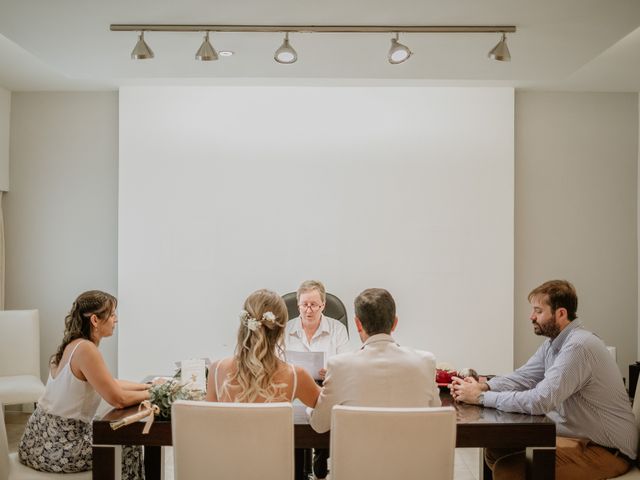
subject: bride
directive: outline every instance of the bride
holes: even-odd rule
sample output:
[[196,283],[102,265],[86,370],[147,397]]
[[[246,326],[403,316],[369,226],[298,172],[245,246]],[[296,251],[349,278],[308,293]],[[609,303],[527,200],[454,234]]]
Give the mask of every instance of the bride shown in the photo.
[[291,365],[282,360],[284,356],[284,334],[288,316],[287,308],[283,300],[277,293],[264,289],[253,292],[247,299],[239,318],[240,322],[234,357],[229,357],[212,363],[209,369],[207,396],[206,401],[255,403],[270,402],[287,402],[297,398],[310,408],[315,406],[320,390],[309,373],[301,367]]

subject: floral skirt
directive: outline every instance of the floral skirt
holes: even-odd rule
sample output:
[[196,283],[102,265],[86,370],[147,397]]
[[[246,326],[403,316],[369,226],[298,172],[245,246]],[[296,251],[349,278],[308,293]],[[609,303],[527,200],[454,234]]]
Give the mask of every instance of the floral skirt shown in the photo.
[[[36,470],[55,473],[73,473],[92,470],[92,425],[79,420],[60,417],[45,412],[38,407],[28,420],[23,436],[18,447],[18,453],[21,463]],[[141,446],[124,446],[122,453],[122,478],[126,480],[144,480],[144,473],[142,451]]]

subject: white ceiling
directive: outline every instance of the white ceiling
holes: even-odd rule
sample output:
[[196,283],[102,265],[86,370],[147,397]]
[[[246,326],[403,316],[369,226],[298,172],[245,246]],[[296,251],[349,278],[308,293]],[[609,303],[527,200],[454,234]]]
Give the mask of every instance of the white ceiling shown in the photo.
[[[201,0],[102,0],[0,0],[0,85],[12,91],[115,89],[122,85],[157,84],[334,84],[346,85],[375,84],[438,85],[506,85],[518,88],[593,91],[640,91],[640,0],[396,0],[392,2],[381,0],[247,0],[243,1]],[[274,63],[272,54],[282,41],[281,33],[216,33],[210,38],[217,50],[233,50],[236,55],[213,62],[197,62],[193,57],[202,39],[199,33],[147,33],[145,38],[157,56],[153,60],[133,61],[128,58],[137,38],[135,32],[110,32],[110,23],[138,23],[328,25],[516,25],[517,32],[507,37],[513,60],[509,63],[490,61],[486,55],[499,39],[499,34],[402,34],[401,39],[415,54],[404,64],[390,65],[386,59],[390,36],[386,34],[292,34],[290,38],[300,57],[292,66]]]

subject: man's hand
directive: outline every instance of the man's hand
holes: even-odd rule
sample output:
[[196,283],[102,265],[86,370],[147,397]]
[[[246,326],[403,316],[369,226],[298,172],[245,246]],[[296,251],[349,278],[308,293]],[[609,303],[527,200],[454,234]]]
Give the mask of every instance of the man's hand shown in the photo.
[[323,368],[319,370],[319,375],[322,380],[324,380],[326,375],[326,371],[328,371],[324,368]]
[[485,383],[480,383],[472,377],[467,377],[463,379],[458,377],[452,377],[452,382],[450,388],[451,394],[455,401],[471,404],[479,404],[479,397],[481,393],[488,390],[488,385]]

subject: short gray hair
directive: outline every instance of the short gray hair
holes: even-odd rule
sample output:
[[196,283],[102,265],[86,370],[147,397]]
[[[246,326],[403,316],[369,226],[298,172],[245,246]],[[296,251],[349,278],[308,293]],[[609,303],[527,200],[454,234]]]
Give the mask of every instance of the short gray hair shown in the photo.
[[326,291],[324,286],[321,281],[313,280],[307,280],[302,283],[299,287],[297,291],[296,296],[297,300],[299,301],[301,294],[315,290],[319,292],[323,303],[326,303]]

